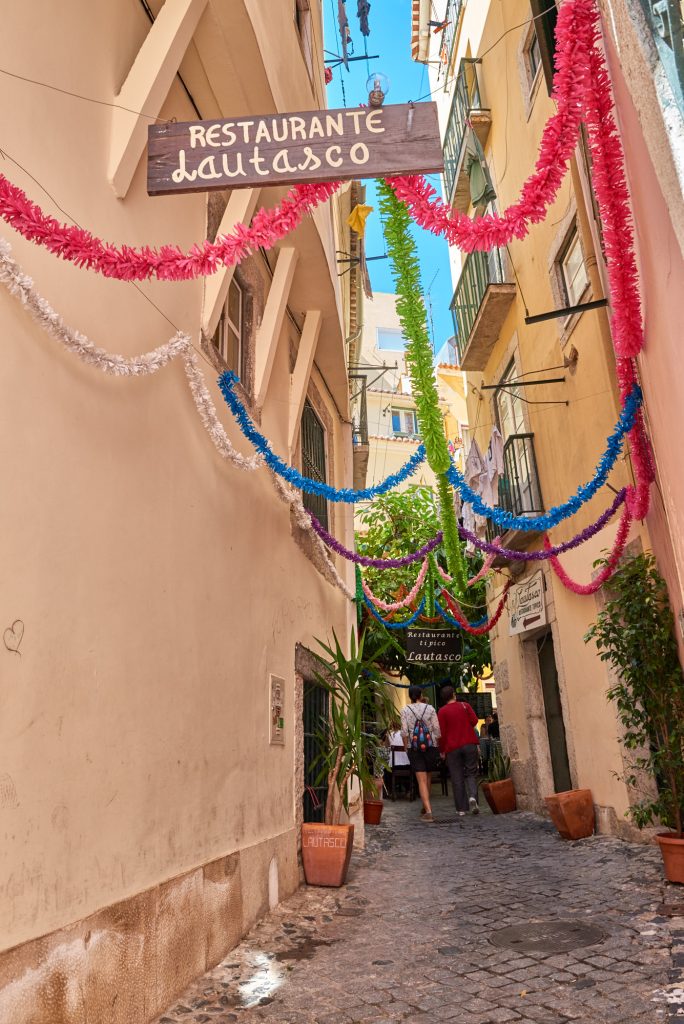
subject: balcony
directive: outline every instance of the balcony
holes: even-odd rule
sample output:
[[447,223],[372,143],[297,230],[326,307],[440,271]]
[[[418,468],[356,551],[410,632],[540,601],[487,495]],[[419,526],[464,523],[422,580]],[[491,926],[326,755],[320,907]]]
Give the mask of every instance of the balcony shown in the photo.
[[486,253],[473,252],[466,259],[452,300],[451,307],[459,352],[459,365],[462,370],[484,370],[516,294],[516,286],[510,281],[504,250],[493,249]]
[[474,144],[470,133],[476,136],[480,146],[484,149],[491,126],[491,111],[482,104],[478,65],[472,59],[461,59],[448,123],[443,145],[445,191],[447,202],[462,212],[467,212],[471,202],[470,183],[466,154]]
[[450,78],[450,73],[454,60],[459,24],[464,6],[464,0],[449,0],[447,7],[445,18],[447,25],[443,33],[440,54],[442,69],[445,79],[445,89],[447,88]]
[[[508,436],[504,446],[504,475],[499,479],[498,496],[498,507],[517,517],[541,515],[544,511],[534,446],[534,435],[530,433]],[[526,548],[532,540],[539,536],[539,531],[527,531],[512,529],[503,534],[502,546],[519,550]],[[500,530],[490,521],[487,527],[488,539],[490,543]]]

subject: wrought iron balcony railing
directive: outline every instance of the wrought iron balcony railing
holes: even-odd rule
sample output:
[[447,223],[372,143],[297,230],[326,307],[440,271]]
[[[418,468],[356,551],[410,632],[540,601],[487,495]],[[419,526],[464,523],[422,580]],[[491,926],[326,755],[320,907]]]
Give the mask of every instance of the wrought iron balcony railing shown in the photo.
[[458,34],[458,27],[465,0],[449,0],[445,16],[447,24],[442,35],[442,44],[440,53],[444,76],[444,89],[448,87],[451,68],[453,64],[455,46]]
[[444,159],[444,174],[447,202],[453,203],[460,170],[463,164],[464,147],[468,131],[471,127],[477,132],[480,145],[484,146],[491,122],[490,110],[483,106],[481,86],[477,61],[465,58],[460,61],[459,70],[455,82],[453,99],[443,145]]
[[[498,494],[498,507],[518,517],[539,515],[544,511],[534,446],[534,435],[530,433],[510,435],[504,444],[504,475],[499,479]],[[488,526],[488,535],[490,539],[501,529],[489,521]]]
[[494,248],[488,252],[473,252],[467,256],[453,296],[451,307],[460,367],[464,367],[463,359],[479,312],[483,305],[488,288],[492,285],[509,284],[503,249]]

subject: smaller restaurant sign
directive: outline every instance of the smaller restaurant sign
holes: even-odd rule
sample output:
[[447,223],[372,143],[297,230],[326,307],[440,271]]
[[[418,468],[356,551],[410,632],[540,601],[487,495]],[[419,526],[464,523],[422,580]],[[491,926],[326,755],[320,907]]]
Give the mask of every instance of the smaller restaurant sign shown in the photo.
[[515,635],[535,629],[546,624],[547,620],[543,572],[539,571],[535,575],[511,588],[509,595],[508,607],[509,613],[509,635]]
[[454,630],[424,629],[407,629],[406,656],[407,662],[422,663],[460,663],[462,659],[462,635],[460,631]]
[[368,107],[240,116],[229,119],[149,125],[148,134],[148,192],[150,196],[201,191],[336,181],[392,175],[440,172],[444,167],[435,102]]

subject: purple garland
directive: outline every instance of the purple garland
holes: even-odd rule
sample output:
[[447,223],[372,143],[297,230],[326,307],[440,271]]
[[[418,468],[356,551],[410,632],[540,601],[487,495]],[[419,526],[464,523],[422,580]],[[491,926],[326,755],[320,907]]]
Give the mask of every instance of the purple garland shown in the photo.
[[362,556],[349,550],[327,531],[313,514],[309,513],[313,529],[329,547],[348,560],[360,565],[376,568],[397,568],[409,565],[422,559],[442,543],[442,532],[437,533],[425,546],[412,554],[396,559],[377,559],[366,556]]
[[[624,487],[617,494],[612,504],[596,521],[570,540],[555,547],[531,552],[499,547],[481,540],[472,532],[459,526],[459,533],[462,539],[469,541],[481,551],[515,561],[543,561],[579,546],[597,534],[615,514],[625,500],[627,491]],[[313,529],[329,547],[348,560],[360,565],[375,568],[397,568],[409,565],[422,559],[439,545],[443,539],[441,531],[420,549],[412,554],[396,559],[378,559],[362,556],[349,550],[325,529],[313,514],[309,513]]]

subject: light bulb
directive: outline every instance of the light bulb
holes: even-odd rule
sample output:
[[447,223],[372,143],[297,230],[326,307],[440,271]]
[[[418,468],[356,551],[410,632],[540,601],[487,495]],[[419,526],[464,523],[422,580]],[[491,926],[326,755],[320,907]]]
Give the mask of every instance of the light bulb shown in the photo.
[[381,107],[390,88],[390,82],[387,76],[379,70],[369,75],[366,85],[368,92],[370,105],[374,107]]

